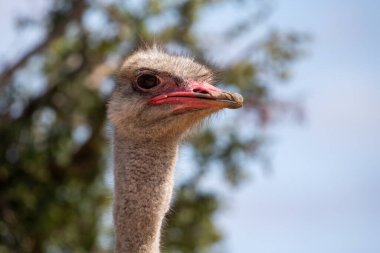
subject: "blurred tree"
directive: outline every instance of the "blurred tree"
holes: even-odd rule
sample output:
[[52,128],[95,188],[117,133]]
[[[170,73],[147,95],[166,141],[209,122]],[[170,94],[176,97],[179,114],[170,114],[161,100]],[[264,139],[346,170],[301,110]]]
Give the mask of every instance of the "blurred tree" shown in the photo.
[[[57,0],[52,2],[46,15],[42,20],[23,19],[20,23],[26,29],[33,29],[37,26],[45,30],[44,38],[12,64],[2,69],[0,80],[0,117],[0,252],[110,252],[112,246],[99,244],[99,235],[103,230],[102,215],[110,208],[111,192],[105,183],[106,159],[109,155],[105,122],[105,104],[113,85],[112,74],[125,55],[138,46],[141,41],[150,43],[157,41],[166,45],[169,50],[189,52],[201,60],[212,57],[225,63],[218,69],[225,74],[220,76],[220,83],[242,93],[245,98],[245,108],[228,116],[225,124],[212,125],[190,140],[186,147],[191,150],[195,161],[191,175],[178,186],[178,193],[164,233],[165,252],[209,252],[212,246],[223,237],[213,222],[213,216],[220,206],[220,200],[216,191],[204,191],[200,183],[207,175],[211,166],[217,166],[231,185],[238,185],[244,177],[248,168],[247,162],[259,159],[264,139],[257,129],[271,122],[273,112],[292,107],[292,103],[281,101],[274,97],[272,83],[285,80],[289,77],[289,67],[302,53],[301,47],[306,38],[298,33],[267,32],[253,40],[251,35],[256,27],[265,18],[268,9],[265,2],[209,0],[183,1],[111,1]],[[231,16],[231,22],[222,25],[228,18],[222,12],[239,13]]]

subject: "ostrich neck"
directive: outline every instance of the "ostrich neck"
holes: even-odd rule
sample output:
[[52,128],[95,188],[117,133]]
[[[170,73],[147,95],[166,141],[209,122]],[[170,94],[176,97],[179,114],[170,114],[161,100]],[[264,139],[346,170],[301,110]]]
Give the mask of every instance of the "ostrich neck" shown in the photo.
[[164,216],[168,209],[172,192],[173,184],[173,175],[178,147],[177,143],[158,142],[151,140],[137,140],[118,134],[116,130],[114,138],[114,173],[115,185],[114,216],[116,240],[116,253],[159,253],[159,248],[160,230]]

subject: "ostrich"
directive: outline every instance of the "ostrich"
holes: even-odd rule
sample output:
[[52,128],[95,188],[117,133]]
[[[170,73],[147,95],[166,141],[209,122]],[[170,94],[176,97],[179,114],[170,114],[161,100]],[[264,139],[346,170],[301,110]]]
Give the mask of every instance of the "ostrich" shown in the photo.
[[224,108],[238,108],[242,106],[243,99],[241,95],[220,90],[212,85],[213,73],[206,67],[186,57],[171,55],[159,48],[155,47],[136,51],[125,60],[119,72],[116,86],[108,105],[108,117],[113,128],[114,177],[115,183],[114,203],[115,253],[160,253],[160,230],[165,214],[169,209],[173,186],[173,175],[179,143],[188,132],[208,116]]

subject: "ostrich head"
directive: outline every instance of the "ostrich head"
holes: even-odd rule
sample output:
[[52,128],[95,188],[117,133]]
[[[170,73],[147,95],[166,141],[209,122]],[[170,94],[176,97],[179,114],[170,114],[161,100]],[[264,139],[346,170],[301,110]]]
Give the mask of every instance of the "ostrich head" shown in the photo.
[[241,95],[220,90],[212,85],[213,79],[213,73],[205,66],[195,62],[189,58],[170,55],[159,49],[153,48],[151,49],[137,51],[126,59],[121,68],[118,76],[117,85],[109,103],[108,112],[110,121],[119,133],[138,138],[174,140],[179,138],[193,126],[197,125],[200,121],[215,112],[225,108],[238,108],[242,106],[243,100]]

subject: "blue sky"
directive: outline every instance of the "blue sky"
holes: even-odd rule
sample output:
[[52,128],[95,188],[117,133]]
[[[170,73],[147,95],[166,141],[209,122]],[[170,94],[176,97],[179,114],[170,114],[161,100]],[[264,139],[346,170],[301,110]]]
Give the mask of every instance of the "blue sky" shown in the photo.
[[[281,91],[288,96],[302,97],[305,102],[306,121],[300,125],[293,122],[284,122],[269,130],[275,142],[270,151],[273,158],[274,173],[268,175],[255,172],[255,180],[230,194],[227,208],[218,217],[218,222],[227,236],[225,244],[226,252],[295,253],[313,252],[336,253],[380,253],[380,113],[380,14],[380,2],[371,0],[357,1],[321,0],[323,1],[278,0],[272,16],[265,25],[286,30],[305,31],[312,35],[313,41],[309,46],[309,56],[296,65],[293,80]],[[27,1],[0,2],[0,28],[3,33],[0,50],[0,56],[11,60],[25,45],[38,39],[39,32],[15,34],[11,21],[15,13],[28,13]],[[34,15],[39,16],[45,1],[39,0],[34,2],[35,8]]]
[[299,30],[308,32],[313,38],[308,58],[297,64],[293,78],[287,87],[286,94],[304,97],[307,120],[301,125],[290,123],[283,123],[270,130],[277,142],[272,148],[274,173],[269,176],[259,174],[255,181],[230,196],[229,209],[218,218],[228,235],[227,244],[228,252],[294,253],[309,252],[327,252],[336,253],[363,252],[370,253],[380,252],[380,151],[380,48],[380,17],[378,13],[380,2],[372,1],[283,1],[277,1],[277,6],[269,22],[268,27],[277,27],[287,30]]

